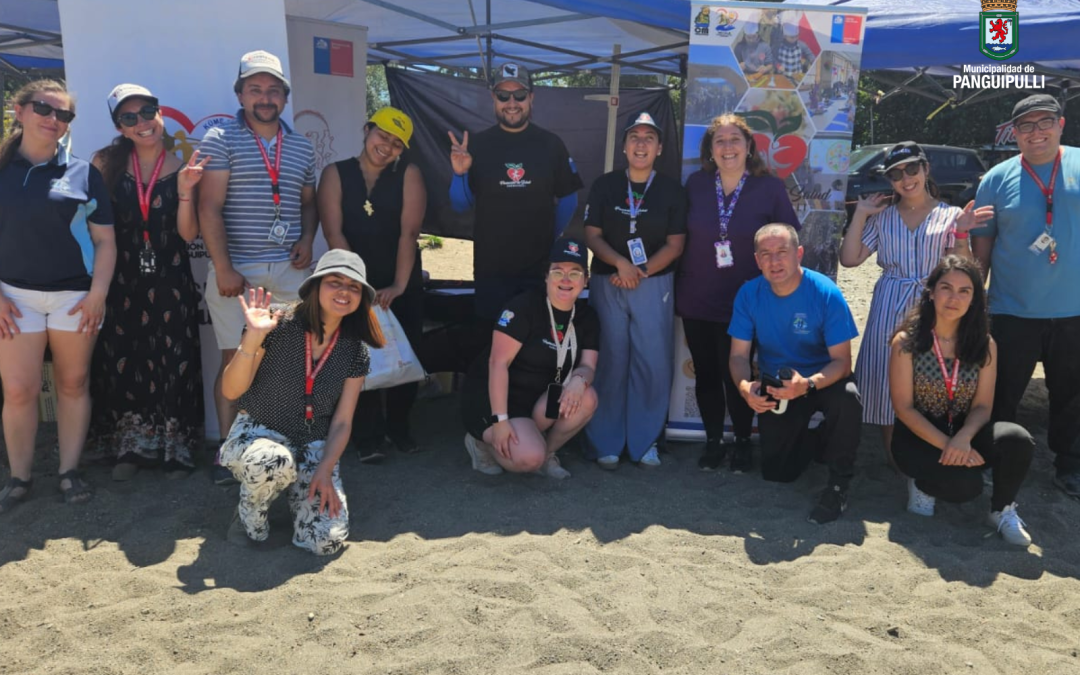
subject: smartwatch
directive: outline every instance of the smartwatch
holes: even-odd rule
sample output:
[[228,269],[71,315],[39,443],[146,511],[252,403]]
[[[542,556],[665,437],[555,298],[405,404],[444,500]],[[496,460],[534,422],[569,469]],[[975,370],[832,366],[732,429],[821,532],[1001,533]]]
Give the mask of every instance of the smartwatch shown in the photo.
[[489,427],[495,424],[503,421],[507,421],[509,418],[508,414],[492,414],[484,420]]

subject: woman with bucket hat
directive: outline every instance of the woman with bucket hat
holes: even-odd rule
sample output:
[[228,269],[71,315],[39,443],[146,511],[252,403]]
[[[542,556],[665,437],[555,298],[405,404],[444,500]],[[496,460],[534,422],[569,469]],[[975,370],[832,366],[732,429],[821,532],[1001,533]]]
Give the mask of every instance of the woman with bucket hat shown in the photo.
[[246,325],[239,348],[223,374],[224,394],[237,402],[239,413],[221,448],[221,461],[241,484],[238,512],[229,534],[230,538],[264,542],[269,534],[267,515],[273,499],[287,488],[294,521],[293,544],[319,555],[332,555],[342,546],[348,534],[348,513],[337,465],[348,441],[355,407],[369,369],[369,347],[380,348],[385,341],[371,308],[377,293],[367,280],[364,262],[353,252],[331,250],[321,257],[314,273],[300,285],[298,303],[283,309],[271,310],[271,294],[260,288],[249,291],[247,302],[240,296]]

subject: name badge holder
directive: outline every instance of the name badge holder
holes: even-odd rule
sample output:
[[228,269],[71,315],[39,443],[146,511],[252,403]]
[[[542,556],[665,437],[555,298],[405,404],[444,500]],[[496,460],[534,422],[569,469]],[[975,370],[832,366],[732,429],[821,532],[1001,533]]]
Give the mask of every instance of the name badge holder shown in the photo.
[[714,244],[717,269],[722,269],[734,266],[734,260],[728,230],[730,221],[748,176],[750,172],[744,172],[733,193],[729,204],[725,204],[723,184],[721,179],[719,170],[716,171],[715,185],[718,208],[718,216],[719,232],[718,239]]
[[632,235],[637,234],[637,219],[646,194],[657,172],[652,170],[639,200],[635,199],[629,174],[629,170],[626,171],[627,181],[628,201],[630,222],[629,233]]
[[1051,265],[1055,264],[1059,258],[1056,249],[1057,242],[1052,235],[1053,219],[1053,195],[1062,160],[1063,149],[1059,149],[1051,173],[1050,183],[1047,187],[1036,173],[1030,163],[1025,159],[1021,157],[1021,165],[1034,181],[1046,200],[1046,217],[1045,230],[1028,247],[1032,253],[1039,255],[1048,248],[1050,252],[1048,258]]
[[337,329],[331,337],[318,363],[313,370],[312,361],[312,333],[305,333],[305,406],[304,417],[306,426],[310,429],[314,421],[314,395],[313,391],[315,379],[328,360],[339,338],[340,329]]
[[270,164],[270,159],[261,139],[252,131],[254,139],[262,157],[271,182],[272,195],[275,209],[274,216],[268,235],[268,240],[280,245],[284,245],[291,227],[290,223],[280,220],[280,206],[281,200],[279,183],[283,141],[283,129],[279,126],[276,137],[275,156],[274,166]]
[[152,247],[149,229],[149,216],[153,189],[162,170],[165,158],[165,151],[161,152],[157,159],[148,184],[144,190],[139,159],[136,151],[132,149],[132,165],[136,186],[136,191],[142,222],[142,239],[143,245],[138,254],[140,276],[151,276],[157,272],[156,255]]

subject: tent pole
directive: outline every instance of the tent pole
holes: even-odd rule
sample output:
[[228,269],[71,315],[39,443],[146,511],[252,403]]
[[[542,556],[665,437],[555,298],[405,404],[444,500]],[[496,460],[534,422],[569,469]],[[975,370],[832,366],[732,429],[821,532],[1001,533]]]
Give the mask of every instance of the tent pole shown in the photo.
[[609,93],[610,97],[608,110],[607,133],[604,173],[612,172],[613,168],[616,138],[619,101],[620,77],[620,66],[618,58],[621,52],[621,45],[614,44],[612,54],[612,62]]
[[[488,74],[492,73],[493,63],[493,45],[492,32],[489,28],[486,32],[487,58],[486,68]],[[491,0],[486,0],[486,25],[491,27],[492,23]]]

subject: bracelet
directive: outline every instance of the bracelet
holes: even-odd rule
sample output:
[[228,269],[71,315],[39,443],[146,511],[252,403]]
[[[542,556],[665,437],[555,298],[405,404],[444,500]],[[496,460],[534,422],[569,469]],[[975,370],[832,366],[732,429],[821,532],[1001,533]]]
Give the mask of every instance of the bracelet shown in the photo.
[[183,202],[189,202],[191,201],[190,197],[184,198],[186,197],[180,197],[179,196],[178,201]]
[[254,353],[245,352],[242,348],[242,346],[238,346],[237,351],[240,354],[252,358],[258,357],[258,350]]
[[956,229],[954,223],[953,234],[955,239],[960,240],[965,240],[969,238],[969,232],[965,231],[966,232],[961,232]]

